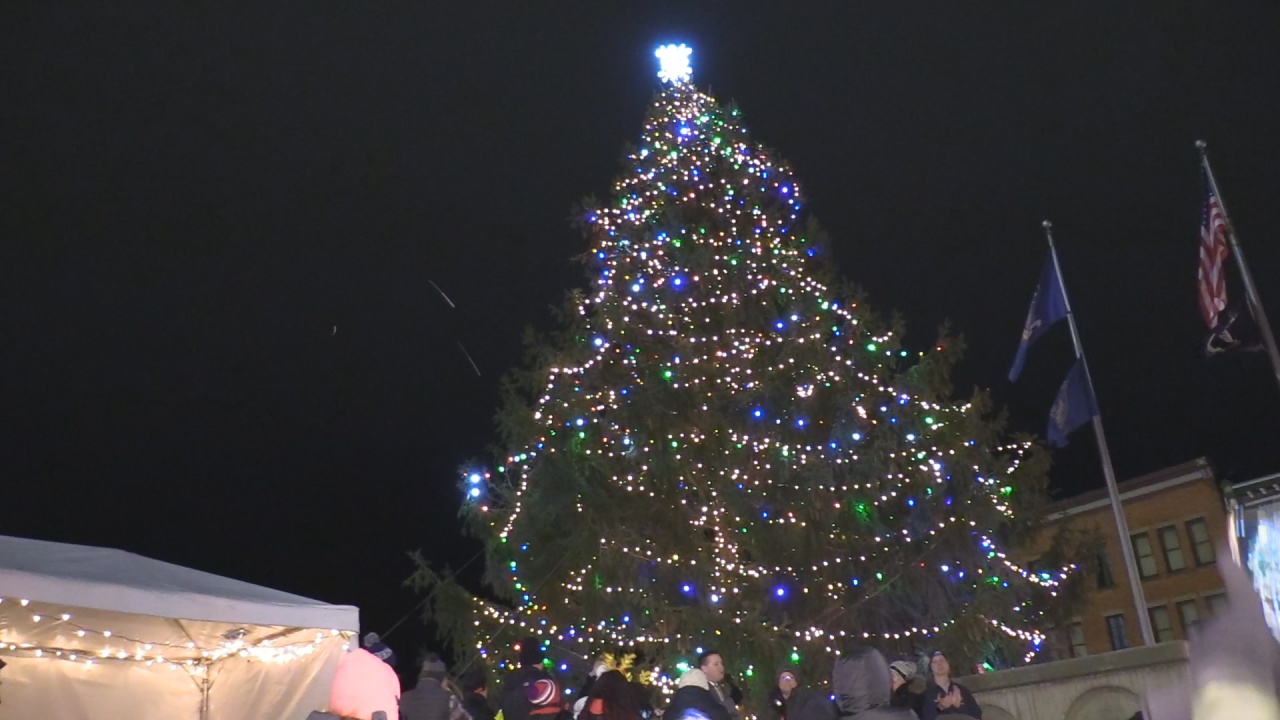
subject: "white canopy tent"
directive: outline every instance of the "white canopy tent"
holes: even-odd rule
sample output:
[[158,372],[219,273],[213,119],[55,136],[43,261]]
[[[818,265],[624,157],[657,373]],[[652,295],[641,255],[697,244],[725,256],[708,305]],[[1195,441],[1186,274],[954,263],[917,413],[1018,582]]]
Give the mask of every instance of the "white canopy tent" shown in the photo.
[[337,665],[358,630],[358,608],[337,606],[115,550],[0,536],[0,656],[7,664],[0,676],[0,720],[117,720],[304,720],[310,711],[325,709]]

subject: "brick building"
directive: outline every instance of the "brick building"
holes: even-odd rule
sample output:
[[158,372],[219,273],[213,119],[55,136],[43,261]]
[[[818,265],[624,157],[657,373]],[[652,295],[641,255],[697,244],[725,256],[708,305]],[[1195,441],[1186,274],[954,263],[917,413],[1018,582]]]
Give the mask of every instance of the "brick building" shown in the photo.
[[[1210,616],[1225,603],[1224,588],[1216,567],[1216,543],[1227,535],[1228,520],[1222,494],[1208,461],[1203,458],[1119,483],[1118,488],[1129,526],[1131,541],[1156,642],[1183,640],[1199,621]],[[1090,588],[1086,605],[1058,635],[1054,655],[1077,657],[1142,645],[1141,630],[1134,609],[1129,582],[1106,488],[1051,504],[1039,548],[1030,549],[1041,553],[1051,534],[1065,523],[1074,529],[1095,531],[1105,542],[1096,577],[1089,578]]]

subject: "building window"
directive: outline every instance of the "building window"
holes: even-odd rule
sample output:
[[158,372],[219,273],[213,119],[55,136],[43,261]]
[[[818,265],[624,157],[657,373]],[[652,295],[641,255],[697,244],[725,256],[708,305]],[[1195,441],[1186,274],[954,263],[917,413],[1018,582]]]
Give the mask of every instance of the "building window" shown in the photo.
[[1109,588],[1115,586],[1115,580],[1109,558],[1106,552],[1100,552],[1097,557],[1098,574],[1097,579],[1097,588],[1102,589]]
[[1214,545],[1210,538],[1204,518],[1188,521],[1187,526],[1188,534],[1193,544],[1197,565],[1205,565],[1214,563],[1216,559]]
[[1068,633],[1071,646],[1071,653],[1072,657],[1084,657],[1088,655],[1088,651],[1085,639],[1083,624],[1077,621],[1069,624],[1068,629]]
[[1123,614],[1107,615],[1105,620],[1112,650],[1120,650],[1128,647],[1124,618]]
[[1149,607],[1149,616],[1154,636],[1157,642],[1169,642],[1175,639],[1171,616],[1166,606]]
[[1158,571],[1153,549],[1149,536],[1145,533],[1131,536],[1132,544],[1136,562],[1138,566],[1140,577],[1144,579],[1155,577]]
[[1185,569],[1186,565],[1176,527],[1168,526],[1159,530],[1159,535],[1166,561],[1167,568],[1171,572]]
[[1217,617],[1224,613],[1228,603],[1226,593],[1219,593],[1205,597],[1210,617]]
[[1177,608],[1183,628],[1185,636],[1189,637],[1199,624],[1199,618],[1197,602],[1193,599],[1177,603]]

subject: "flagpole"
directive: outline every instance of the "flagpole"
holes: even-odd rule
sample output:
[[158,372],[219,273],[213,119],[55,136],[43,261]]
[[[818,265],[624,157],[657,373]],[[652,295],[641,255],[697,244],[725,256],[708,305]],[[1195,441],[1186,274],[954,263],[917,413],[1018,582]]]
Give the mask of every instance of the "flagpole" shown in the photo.
[[1208,160],[1205,141],[1197,140],[1195,144],[1200,154],[1201,162],[1212,193],[1216,197],[1222,212],[1228,240],[1242,278],[1247,300],[1259,327],[1265,347],[1269,356],[1277,381],[1280,382],[1280,356],[1272,330],[1246,262],[1223,198],[1219,190]]
[[[1123,556],[1144,645],[1155,645],[1154,637],[1142,586],[1142,580],[1138,572],[1127,521],[1122,505],[1102,422],[1100,411],[1096,411],[1092,418],[1092,423]],[[1081,364],[1089,392],[1097,410],[1097,397],[1072,310],[1057,255],[1052,233],[1052,223],[1046,219],[1042,224],[1045,230],[1056,275],[1062,294],[1068,323],[1076,357]]]

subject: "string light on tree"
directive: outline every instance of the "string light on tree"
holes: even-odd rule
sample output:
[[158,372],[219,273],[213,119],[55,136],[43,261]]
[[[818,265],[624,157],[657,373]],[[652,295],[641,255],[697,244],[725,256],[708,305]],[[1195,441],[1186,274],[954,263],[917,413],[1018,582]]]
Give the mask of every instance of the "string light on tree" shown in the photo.
[[478,655],[499,666],[515,659],[510,643],[526,633],[552,641],[551,650],[579,659],[632,647],[656,667],[679,668],[700,646],[720,649],[732,668],[829,662],[837,639],[851,637],[891,644],[941,643],[959,657],[1017,645],[1017,658],[1039,648],[1042,606],[1071,576],[1071,563],[1037,573],[1018,566],[996,540],[1044,496],[1044,455],[1029,440],[1004,440],[984,396],[960,403],[951,398],[950,375],[958,344],[944,335],[925,354],[905,350],[897,328],[870,311],[836,278],[823,232],[806,213],[808,197],[788,166],[748,136],[737,111],[692,86],[687,45],[658,48],[662,86],[608,201],[585,209],[587,288],[568,296],[561,333],[534,350],[527,398],[513,392],[499,418],[505,452],[490,471],[467,470],[461,484],[471,500],[464,512],[490,551],[489,581],[502,603],[473,598],[424,566],[418,579],[436,589],[436,618]]

